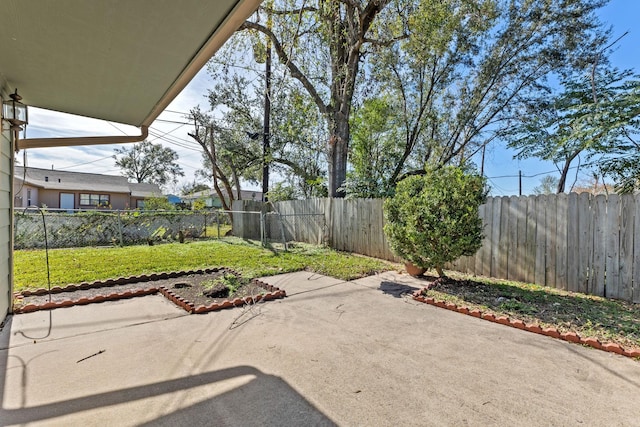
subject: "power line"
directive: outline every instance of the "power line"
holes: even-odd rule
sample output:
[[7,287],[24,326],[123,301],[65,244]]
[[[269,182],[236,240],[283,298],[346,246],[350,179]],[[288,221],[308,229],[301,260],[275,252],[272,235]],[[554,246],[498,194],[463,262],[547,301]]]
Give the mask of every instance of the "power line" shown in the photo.
[[129,136],[128,135],[128,134],[111,122],[106,122],[110,125],[125,135]]
[[[160,138],[177,130],[184,126],[186,124],[180,124],[180,125],[173,129],[169,131],[163,133],[155,138],[155,139],[149,141],[152,141],[159,138]],[[157,132],[162,132],[164,131],[157,129],[153,129]]]
[[162,119],[156,119],[155,121],[163,122],[168,123],[174,123],[176,124],[189,125],[193,123],[186,122],[182,122],[170,120]]
[[108,156],[91,161],[75,164],[63,167],[56,168],[58,169],[56,170],[67,169],[85,165],[94,163],[111,158],[112,158],[111,154],[110,156]]
[[165,136],[166,137],[160,137],[156,138],[169,144],[174,145],[181,148],[197,152],[201,152],[203,150],[196,148],[190,147],[183,143],[182,143],[169,139]]

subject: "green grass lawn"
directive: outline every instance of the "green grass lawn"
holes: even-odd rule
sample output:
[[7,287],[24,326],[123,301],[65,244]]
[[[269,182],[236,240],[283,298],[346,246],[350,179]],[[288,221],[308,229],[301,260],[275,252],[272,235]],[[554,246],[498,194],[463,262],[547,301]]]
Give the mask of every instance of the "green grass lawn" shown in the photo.
[[[226,238],[222,240],[196,241],[183,244],[177,243],[120,247],[99,247],[56,249],[48,251],[52,286],[60,286],[69,284],[157,272],[186,270],[208,267],[231,267],[248,277],[257,277],[308,269],[315,272],[346,280],[350,280],[394,268],[393,264],[381,260],[338,252],[330,249],[296,243],[288,252],[270,250],[261,246],[259,242],[247,241],[237,238]],[[15,291],[47,286],[45,250],[16,250],[14,258],[14,269]]]
[[[207,225],[206,230],[206,237],[209,238],[218,238],[218,227],[215,223],[214,225]],[[219,235],[221,238],[225,236],[225,232],[226,233],[232,229],[233,228],[229,225],[222,224],[221,226],[220,224],[220,231]]]

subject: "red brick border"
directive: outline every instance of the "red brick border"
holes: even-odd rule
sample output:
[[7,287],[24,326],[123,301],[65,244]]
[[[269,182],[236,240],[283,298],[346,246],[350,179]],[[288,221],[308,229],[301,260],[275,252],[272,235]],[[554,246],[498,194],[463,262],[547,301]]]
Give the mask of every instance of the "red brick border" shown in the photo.
[[[151,287],[134,291],[129,290],[91,297],[82,297],[76,300],[67,300],[56,302],[48,302],[40,305],[30,304],[14,308],[14,313],[19,314],[87,304],[144,296],[159,293],[172,302],[191,314],[198,314],[228,308],[237,307],[258,302],[262,300],[267,301],[286,297],[286,291],[256,279],[251,279],[253,283],[265,289],[269,293],[230,300],[224,300],[218,303],[195,307],[193,303],[180,297],[172,291],[164,287]],[[158,281],[169,278],[175,278],[195,274],[206,274],[218,272],[223,270],[241,276],[238,272],[232,269],[221,267],[223,268],[212,268],[174,272],[155,273],[147,275],[124,277],[102,281],[99,280],[91,283],[85,282],[78,284],[71,284],[64,287],[55,286],[51,288],[51,294],[98,288],[104,288],[133,283]],[[14,298],[21,298],[35,295],[40,296],[49,294],[49,290],[42,287],[33,291],[27,290],[14,294]]]
[[455,304],[448,302],[436,300],[431,297],[427,297],[423,294],[428,288],[428,286],[413,293],[412,296],[414,300],[464,314],[523,330],[563,340],[573,343],[585,345],[597,349],[611,352],[632,358],[636,358],[640,357],[640,348],[625,349],[618,344],[612,343],[601,343],[598,339],[591,337],[587,338],[583,338],[574,332],[561,333],[554,327],[542,328],[538,325],[534,324],[526,324],[522,320],[516,319],[511,319],[505,316],[497,316],[490,312],[483,312],[477,309],[471,309],[467,307],[459,307]]

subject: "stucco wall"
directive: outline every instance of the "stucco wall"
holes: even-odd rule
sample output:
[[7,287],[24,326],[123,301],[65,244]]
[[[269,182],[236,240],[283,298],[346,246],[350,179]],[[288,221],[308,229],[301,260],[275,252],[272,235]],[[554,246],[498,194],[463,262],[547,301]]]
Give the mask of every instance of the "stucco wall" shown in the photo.
[[[31,205],[38,205],[38,188],[27,185],[22,185],[21,182],[15,183],[14,181],[14,208],[25,208],[29,206],[28,202],[31,200]],[[29,189],[31,192],[31,198],[28,197]]]
[[[12,249],[12,225],[13,221],[12,210],[12,205],[13,191],[12,186],[13,164],[13,150],[11,149],[10,132],[7,128],[6,124],[2,119],[2,134],[0,138],[0,321],[5,318],[10,309],[13,277],[12,276],[13,264]],[[2,99],[7,99],[9,94],[2,88],[0,95]]]

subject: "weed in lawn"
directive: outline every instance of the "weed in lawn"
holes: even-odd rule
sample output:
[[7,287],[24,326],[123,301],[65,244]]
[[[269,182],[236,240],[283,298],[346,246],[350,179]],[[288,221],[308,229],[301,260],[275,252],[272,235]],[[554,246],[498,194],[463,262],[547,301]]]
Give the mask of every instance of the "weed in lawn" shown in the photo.
[[527,314],[535,314],[537,311],[535,307],[531,305],[523,303],[519,301],[515,300],[508,300],[502,303],[497,307],[501,310],[508,312]]
[[235,293],[240,287],[249,283],[249,279],[243,278],[236,275],[232,273],[225,273],[224,275],[215,279],[207,280],[202,282],[202,286],[207,290],[218,287],[224,287],[228,289],[230,294]]

